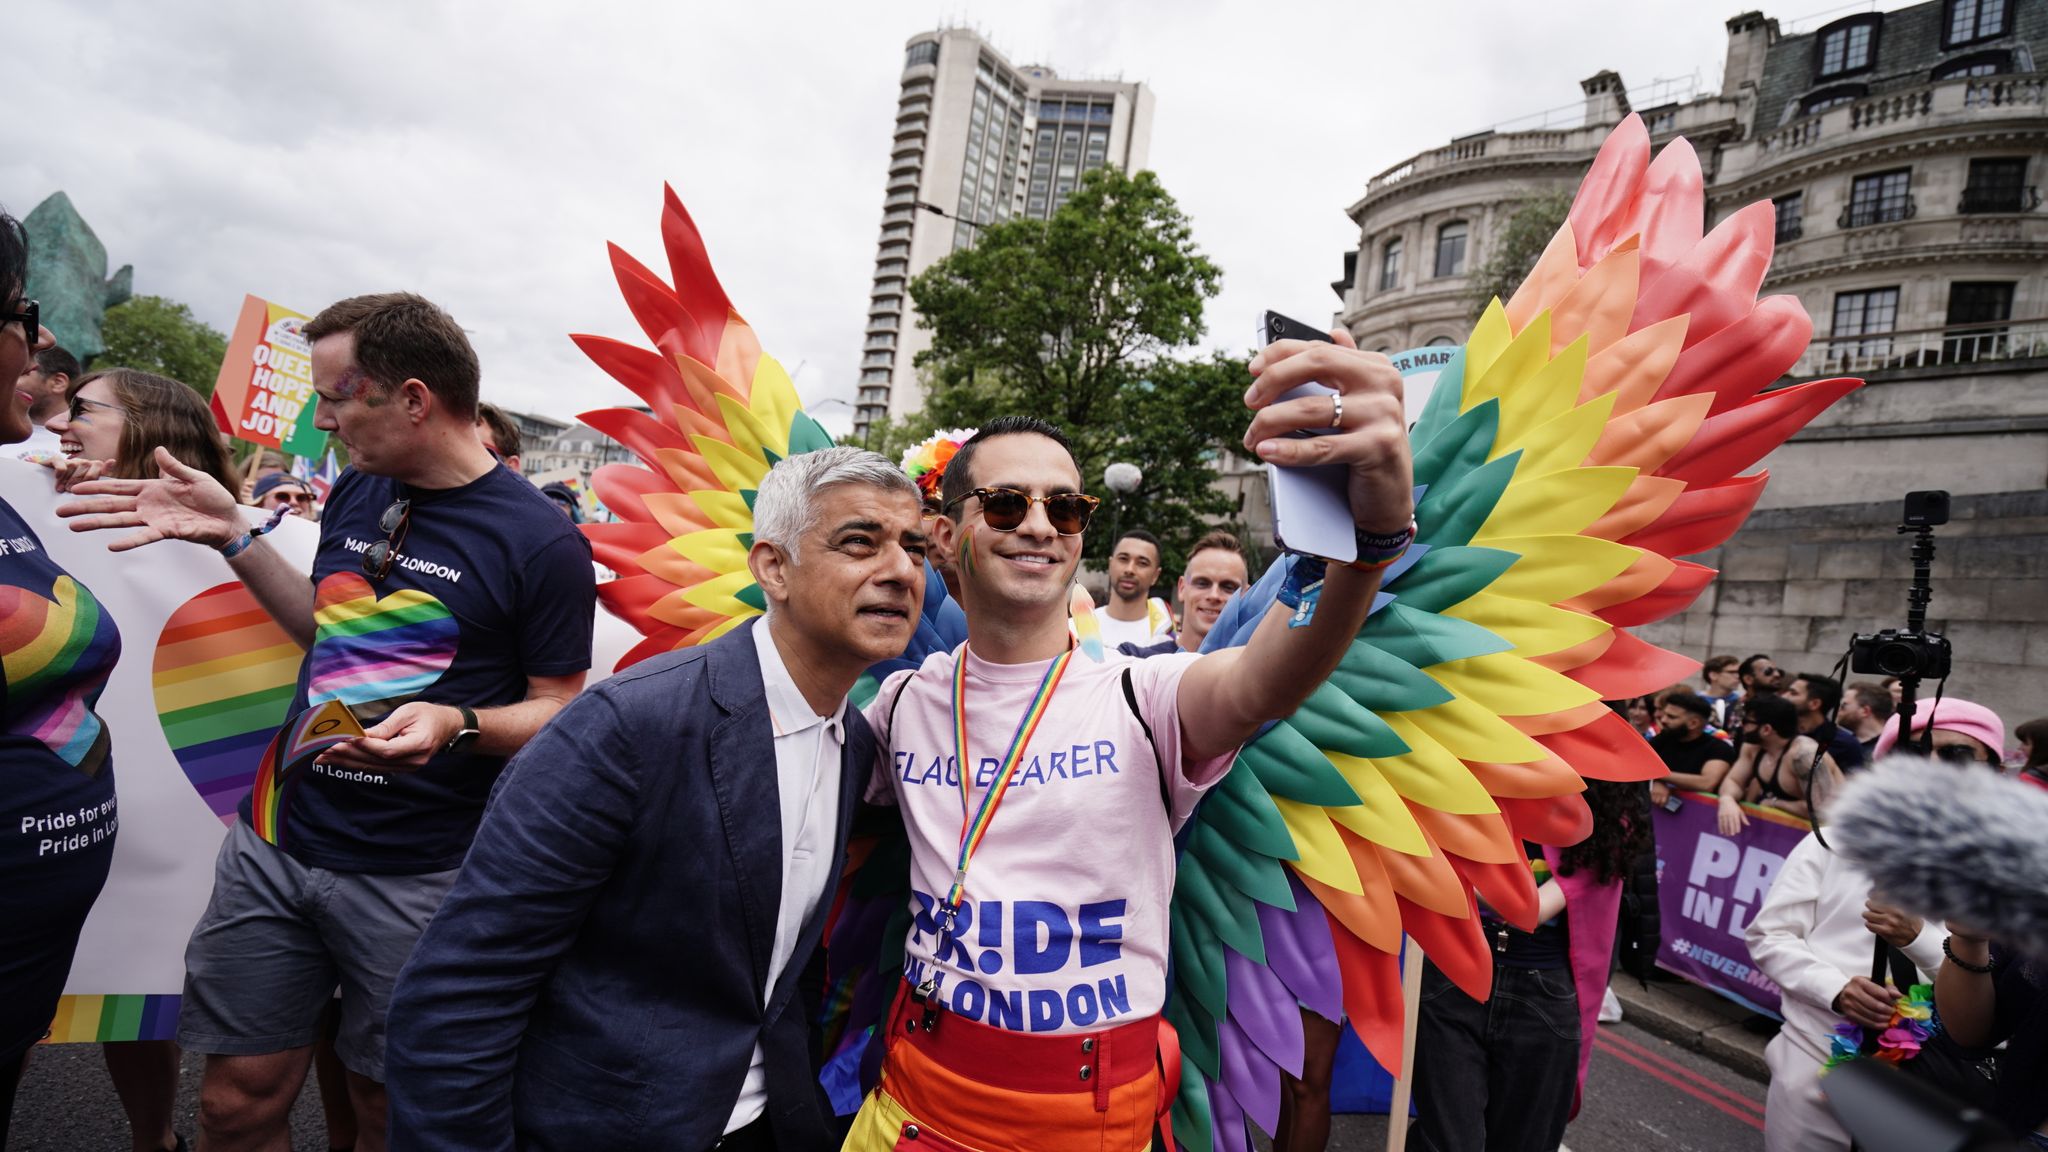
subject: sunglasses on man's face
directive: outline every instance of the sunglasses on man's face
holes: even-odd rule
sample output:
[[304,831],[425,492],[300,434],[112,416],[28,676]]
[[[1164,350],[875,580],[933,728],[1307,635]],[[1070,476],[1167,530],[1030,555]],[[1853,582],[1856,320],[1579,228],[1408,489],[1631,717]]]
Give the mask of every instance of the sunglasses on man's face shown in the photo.
[[1967,765],[1985,763],[1984,759],[1974,747],[1958,744],[1941,745],[1933,749],[1934,758],[1945,763],[1956,765]]
[[1054,531],[1063,536],[1079,535],[1085,530],[1101,500],[1083,493],[1068,492],[1037,496],[1011,488],[991,487],[976,489],[947,503],[947,511],[971,497],[981,500],[983,522],[997,531],[1013,532],[1022,526],[1034,504],[1044,504],[1048,520]]
[[278,502],[287,502],[296,507],[310,507],[314,499],[310,494],[302,493],[289,493],[281,492],[272,494],[271,499]]
[[378,521],[378,529],[385,533],[385,539],[372,543],[363,554],[361,564],[363,572],[374,580],[381,580],[388,576],[409,526],[410,499],[399,498],[385,510]]

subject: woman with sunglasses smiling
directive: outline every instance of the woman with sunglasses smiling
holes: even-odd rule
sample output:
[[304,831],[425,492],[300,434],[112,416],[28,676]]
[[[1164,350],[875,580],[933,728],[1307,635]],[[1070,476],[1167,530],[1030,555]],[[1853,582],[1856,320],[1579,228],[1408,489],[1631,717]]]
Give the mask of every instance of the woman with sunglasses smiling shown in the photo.
[[113,368],[84,375],[69,386],[67,410],[48,421],[46,427],[59,437],[64,460],[55,464],[59,491],[69,491],[73,485],[104,476],[125,479],[154,479],[160,475],[153,449],[164,446],[176,457],[232,489],[241,482],[206,402],[191,387],[169,377],[130,368]]
[[[109,732],[93,709],[119,655],[119,631],[93,595],[54,562],[13,508],[0,500],[0,536],[10,543],[0,555],[0,655],[4,655],[5,683],[0,686],[0,926],[0,1138],[4,1148],[20,1070],[30,1049],[49,1029],[75,953],[82,926],[111,869],[117,815]],[[17,220],[0,211],[0,380],[17,381],[36,352],[53,344],[35,302],[25,299],[27,240]],[[16,389],[0,407],[0,444],[28,439],[31,396]]]
[[[51,463],[60,493],[96,478],[152,479],[160,475],[154,451],[159,446],[230,488],[241,482],[206,402],[190,387],[174,379],[142,370],[116,367],[74,378],[66,390],[67,407],[44,425],[59,438],[63,459]],[[172,1127],[181,1054],[174,1040],[110,1041],[103,1047],[107,1067],[132,1129],[134,1149],[180,1148],[180,1138]],[[133,580],[148,580],[149,565],[133,563],[122,566],[119,573]]]

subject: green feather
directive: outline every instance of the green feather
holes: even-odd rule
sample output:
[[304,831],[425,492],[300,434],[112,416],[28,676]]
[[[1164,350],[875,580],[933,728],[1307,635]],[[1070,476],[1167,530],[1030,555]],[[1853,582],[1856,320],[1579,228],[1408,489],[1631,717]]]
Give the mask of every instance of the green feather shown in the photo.
[[1408,607],[1403,597],[1387,605],[1370,617],[1362,636],[1370,644],[1418,669],[1426,669],[1442,663],[1508,651],[1514,646],[1490,631],[1470,622]]
[[[1193,916],[1175,914],[1170,917],[1171,955],[1182,986],[1188,993],[1193,1006],[1200,1005],[1212,1019],[1226,1012],[1226,980],[1221,946],[1214,936],[1201,933]],[[1176,900],[1176,913],[1180,903]]]
[[834,441],[827,431],[806,413],[799,411],[793,416],[789,439],[789,455],[797,455],[834,446]]
[[1447,689],[1403,660],[1369,643],[1354,643],[1348,647],[1337,669],[1333,671],[1327,683],[1363,707],[1377,713],[1418,711],[1453,699]]
[[1427,613],[1440,613],[1464,601],[1493,583],[1520,557],[1515,553],[1483,547],[1465,546],[1432,549],[1404,574],[1397,601],[1414,610]]
[[[1433,487],[1447,477],[1461,476],[1485,463],[1497,437],[1499,405],[1498,400],[1488,400],[1459,415],[1427,442],[1418,440],[1413,463],[1415,484]],[[1442,392],[1432,395],[1432,404]]]
[[1296,906],[1283,866],[1274,858],[1247,851],[1232,842],[1211,824],[1198,822],[1190,830],[1187,852],[1202,859],[1218,878],[1261,903],[1293,911]]
[[1273,802],[1251,772],[1230,771],[1210,792],[1198,812],[1197,819],[1215,825],[1218,832],[1249,851],[1284,860],[1294,860],[1299,858],[1290,833]]
[[1237,768],[1250,768],[1269,794],[1317,807],[1347,807],[1362,803],[1361,799],[1321,751],[1292,727],[1278,724],[1262,738],[1243,747]]
[[755,582],[733,594],[735,599],[752,607],[759,611],[765,612],[766,606],[765,594],[759,585]]
[[1438,435],[1444,427],[1458,416],[1462,397],[1465,356],[1465,348],[1460,346],[1449,362],[1442,369],[1422,414],[1411,434],[1411,444],[1426,445]]
[[1213,1147],[1213,1122],[1208,1099],[1207,1081],[1197,1074],[1192,1058],[1183,1050],[1180,1090],[1173,1105],[1171,1121],[1176,1144],[1193,1152],[1206,1152]]
[[1167,1014],[1179,1033],[1183,1051],[1212,1079],[1220,1078],[1220,1052],[1219,1031],[1215,1018],[1199,1005],[1184,989],[1169,999]]
[[757,489],[743,489],[740,493],[750,513],[754,510],[757,493]]
[[1288,722],[1318,748],[1366,759],[1400,755],[1409,751],[1408,745],[1378,716],[1349,697],[1329,681],[1316,688]]
[[1174,914],[1181,915],[1192,905],[1198,908],[1201,916],[1214,929],[1223,943],[1240,954],[1261,964],[1265,963],[1263,936],[1257,919],[1255,902],[1233,887],[1218,880],[1202,860],[1183,855],[1176,880]]
[[1466,545],[1487,521],[1512,479],[1521,453],[1517,450],[1431,488],[1424,496],[1416,510],[1419,538],[1433,548]]

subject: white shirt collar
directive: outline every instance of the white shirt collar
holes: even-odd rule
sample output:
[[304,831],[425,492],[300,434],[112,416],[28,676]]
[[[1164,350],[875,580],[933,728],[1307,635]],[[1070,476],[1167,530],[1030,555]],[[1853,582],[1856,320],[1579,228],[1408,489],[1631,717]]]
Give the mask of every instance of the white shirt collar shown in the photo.
[[815,725],[825,724],[825,734],[836,742],[844,742],[844,717],[848,704],[844,696],[830,717],[818,716],[793,679],[771,635],[769,621],[764,617],[751,628],[761,670],[765,697],[770,710],[774,736],[781,737],[804,731]]

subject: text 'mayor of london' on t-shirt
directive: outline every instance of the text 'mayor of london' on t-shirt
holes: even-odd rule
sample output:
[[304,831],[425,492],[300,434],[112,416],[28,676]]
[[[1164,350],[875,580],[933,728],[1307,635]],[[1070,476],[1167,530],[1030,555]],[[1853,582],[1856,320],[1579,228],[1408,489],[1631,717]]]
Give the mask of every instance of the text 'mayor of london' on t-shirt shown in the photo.
[[[1158,1013],[1164,1004],[1169,905],[1175,865],[1172,836],[1204,790],[1219,780],[1236,753],[1188,763],[1181,750],[1177,687],[1197,655],[1169,655],[1141,661],[1113,654],[1100,664],[1076,654],[1025,751],[968,873],[965,898],[947,954],[939,957],[934,907],[946,896],[955,870],[963,811],[952,724],[951,692],[955,653],[938,653],[914,671],[887,680],[865,713],[883,749],[869,791],[870,801],[899,804],[912,848],[912,924],[906,944],[906,977],[913,985],[932,975],[947,1008],[965,1018],[1014,1031],[1052,1034],[1100,1029]],[[966,697],[973,801],[977,807],[1048,664],[994,665],[969,654]],[[1127,668],[1150,740],[1119,683]]]
[[[489,709],[523,700],[529,676],[573,675],[590,667],[596,593],[588,540],[531,483],[502,465],[458,489],[422,490],[349,469],[339,477],[326,504],[314,566],[316,638],[302,665],[291,712],[339,698],[369,728],[409,700]],[[280,846],[312,866],[367,873],[414,874],[457,868],[466,852],[503,758],[470,754],[437,754],[417,771],[378,773],[332,766],[299,766],[286,790]],[[409,526],[387,577],[374,582],[362,571],[362,553],[385,536],[377,521],[401,494],[412,500]],[[251,819],[247,799],[240,816]]]

